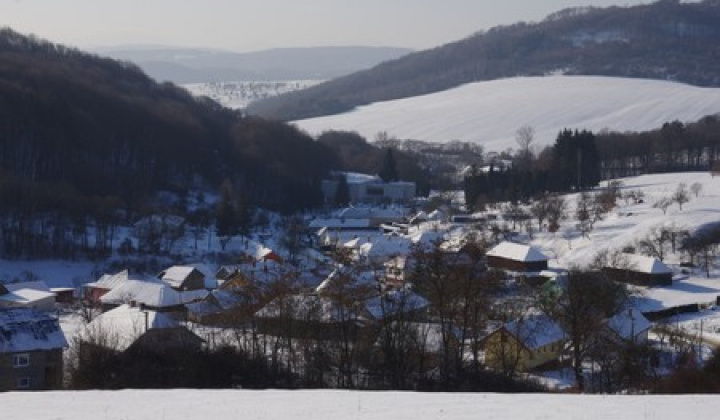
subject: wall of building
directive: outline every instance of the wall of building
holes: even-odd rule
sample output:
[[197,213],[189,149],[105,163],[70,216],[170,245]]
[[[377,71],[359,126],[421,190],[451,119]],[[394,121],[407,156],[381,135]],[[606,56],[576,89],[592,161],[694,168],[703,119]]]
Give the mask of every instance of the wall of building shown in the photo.
[[[0,391],[18,390],[17,383],[18,379],[23,378],[30,378],[30,386],[19,390],[41,390],[60,389],[62,385],[63,362],[61,349],[48,351],[23,352],[17,353],[6,353],[0,354]],[[28,353],[30,361],[27,367],[13,367],[13,354]]]

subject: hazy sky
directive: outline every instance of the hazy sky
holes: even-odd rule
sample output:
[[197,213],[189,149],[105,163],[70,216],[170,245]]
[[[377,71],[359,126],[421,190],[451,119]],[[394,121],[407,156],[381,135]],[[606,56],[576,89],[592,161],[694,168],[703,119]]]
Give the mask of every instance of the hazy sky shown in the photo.
[[538,21],[550,13],[568,7],[588,5],[598,6],[640,4],[649,1],[617,0],[0,0],[0,26],[8,26],[22,33],[31,33],[51,41],[83,48],[129,44],[153,44],[218,48],[245,51],[279,47],[344,45],[394,46],[421,49],[433,47],[465,37],[479,30],[520,21]]

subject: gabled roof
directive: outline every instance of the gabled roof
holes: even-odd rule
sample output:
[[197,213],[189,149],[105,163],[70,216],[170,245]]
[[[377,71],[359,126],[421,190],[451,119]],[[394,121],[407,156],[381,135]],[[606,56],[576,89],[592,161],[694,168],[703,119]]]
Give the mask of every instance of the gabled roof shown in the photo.
[[652,328],[652,323],[637,309],[630,308],[630,309],[623,310],[608,320],[608,327],[613,331],[621,338],[625,340],[630,340]]
[[665,274],[672,273],[671,269],[661,261],[656,258],[634,254],[623,253],[622,256],[627,259],[630,264],[629,270],[632,271],[649,274]]
[[9,308],[0,310],[0,353],[10,353],[32,351],[60,349],[68,346],[67,341],[60,327],[57,319],[51,315],[28,308]]
[[0,295],[0,301],[11,302],[24,305],[30,305],[35,302],[38,302],[45,299],[56,297],[55,293],[32,289],[17,289],[6,294]]
[[143,280],[129,280],[123,284],[115,288],[101,297],[100,299],[103,304],[121,304],[133,301],[144,304],[151,307],[165,307],[174,306],[191,302],[205,297],[208,293],[205,289],[181,292],[176,291],[168,284],[156,279],[148,278]]
[[129,275],[128,270],[124,270],[114,274],[103,274],[96,282],[88,283],[84,286],[89,287],[100,288],[104,289],[111,290],[115,287],[123,283],[129,279]]
[[531,246],[509,242],[506,241],[499,244],[486,253],[487,256],[492,256],[522,262],[532,262],[547,261],[549,258],[537,249]]
[[101,340],[108,347],[118,351],[123,351],[130,347],[135,341],[149,329],[175,328],[180,326],[179,322],[167,313],[159,312],[126,305],[122,305],[98,316],[80,332],[80,337],[87,341]]
[[30,281],[28,282],[21,282],[4,284],[5,288],[10,292],[12,292],[23,289],[27,289],[46,292],[50,292],[50,289],[47,284],[43,281]]
[[183,283],[192,273],[192,272],[198,270],[192,266],[173,266],[160,273],[160,278],[167,283],[177,288],[181,287]]
[[427,307],[429,303],[426,299],[416,293],[409,288],[404,288],[399,290],[388,292],[380,296],[375,297],[366,301],[365,305],[369,313],[376,319],[381,319],[385,317],[390,317],[409,312],[420,310]]
[[511,322],[504,325],[501,327],[511,334],[528,349],[534,350],[549,344],[563,340],[565,336],[563,329],[553,320],[543,314],[532,314],[523,319]]
[[271,318],[288,317],[296,320],[328,323],[348,321],[358,317],[358,319],[363,319],[361,312],[359,313],[356,308],[344,308],[338,303],[329,298],[313,294],[308,295],[304,294],[300,294],[277,298],[256,312],[255,316],[259,318]]

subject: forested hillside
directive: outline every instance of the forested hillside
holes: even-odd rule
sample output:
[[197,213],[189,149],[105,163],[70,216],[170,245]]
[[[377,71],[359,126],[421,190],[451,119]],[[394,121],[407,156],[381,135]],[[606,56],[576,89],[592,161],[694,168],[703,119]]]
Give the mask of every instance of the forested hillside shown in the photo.
[[540,23],[521,23],[493,28],[459,41],[436,48],[411,54],[402,58],[381,64],[371,69],[330,81],[308,89],[259,102],[250,107],[250,113],[288,120],[294,120],[344,112],[364,104],[437,92],[471,82],[518,76],[530,76],[560,73],[575,75],[599,75],[676,80],[702,86],[719,86],[720,80],[720,1],[706,0],[696,3],[681,3],[677,0],[662,0],[652,4],[628,7],[566,9],[549,16]]
[[69,243],[76,244],[78,235],[87,241],[89,227],[93,228],[98,247],[110,246],[102,241],[117,223],[127,223],[169,204],[154,201],[159,191],[165,191],[180,198],[164,211],[186,215],[188,196],[199,192],[214,193],[222,183],[230,183],[246,204],[286,212],[307,208],[320,203],[319,183],[329,170],[337,168],[337,160],[333,151],[288,125],[251,118],[246,118],[211,101],[195,99],[184,90],[171,84],[158,84],[131,64],[98,57],[3,29],[0,34],[0,230],[2,237],[0,252],[3,256],[57,254]]

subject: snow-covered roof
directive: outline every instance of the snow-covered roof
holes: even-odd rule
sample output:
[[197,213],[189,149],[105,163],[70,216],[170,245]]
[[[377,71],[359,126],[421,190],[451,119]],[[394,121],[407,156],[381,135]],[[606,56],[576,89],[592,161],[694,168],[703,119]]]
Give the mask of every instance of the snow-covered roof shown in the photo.
[[390,317],[404,313],[421,309],[426,307],[430,304],[426,299],[416,293],[409,288],[404,288],[400,290],[391,291],[379,296],[372,298],[364,303],[369,313],[376,319],[381,319],[384,317]]
[[332,218],[319,218],[312,220],[309,224],[309,228],[314,229],[326,228],[331,229],[366,229],[372,226],[369,219],[354,219]]
[[424,231],[420,231],[410,236],[410,239],[413,244],[420,245],[433,245],[444,240],[444,232],[438,231],[432,231],[426,230]]
[[39,291],[50,292],[50,289],[47,284],[43,281],[31,281],[27,282],[20,282],[4,284],[5,288],[10,292],[23,289],[27,289]]
[[547,261],[548,257],[534,247],[505,241],[497,245],[487,252],[487,256],[491,256],[524,262],[530,262]]
[[209,293],[205,290],[196,290],[180,292],[176,291],[169,285],[157,279],[148,278],[143,280],[130,280],[108,292],[100,298],[101,302],[105,304],[121,304],[133,301],[153,307],[165,307],[178,305],[188,303],[205,297]]
[[196,270],[196,268],[192,266],[173,266],[161,272],[161,279],[172,286],[177,288],[181,286],[184,281],[188,278],[192,272]]
[[57,318],[45,313],[29,308],[9,308],[0,310],[0,353],[6,353],[58,349],[67,347],[68,343],[61,329]]
[[506,330],[512,334],[528,348],[532,350],[537,349],[543,346],[563,340],[565,336],[563,329],[555,322],[543,314],[531,314],[521,320],[518,320],[508,323],[503,326]]
[[[351,287],[362,286],[366,286],[369,288],[373,288],[377,286],[377,279],[375,273],[368,271],[349,274],[353,282]],[[336,268],[315,288],[315,292],[320,293],[327,291],[342,278],[344,268]]]
[[85,284],[88,287],[93,287],[111,290],[115,287],[121,284],[129,279],[129,275],[128,270],[124,270],[114,274],[104,274],[95,282]]
[[48,291],[44,291],[32,289],[17,289],[6,294],[0,295],[0,301],[10,302],[27,305],[46,299],[55,297],[55,293]]
[[628,340],[635,338],[652,327],[652,323],[637,309],[630,308],[620,312],[608,320],[608,327],[623,339]]
[[359,255],[371,258],[374,257],[389,257],[395,255],[408,254],[410,251],[412,243],[409,239],[395,236],[384,236],[375,238],[370,241],[360,246]]
[[431,221],[440,221],[445,219],[446,217],[445,213],[438,209],[435,210],[428,214],[427,219]]
[[297,320],[320,322],[326,323],[347,321],[354,318],[354,308],[347,308],[343,309],[340,304],[326,297],[313,294],[309,295],[301,294],[289,296],[281,297],[274,300],[264,307],[257,311],[255,315],[260,318],[275,318],[287,316]]
[[334,217],[346,219],[371,219],[375,218],[392,219],[401,219],[405,217],[408,211],[404,208],[395,206],[386,207],[367,206],[358,206],[354,207],[348,207],[341,210],[336,213]]
[[661,261],[656,258],[634,254],[622,253],[623,257],[625,257],[630,264],[629,268],[633,271],[650,274],[665,274],[672,273],[671,269]]
[[164,328],[175,328],[180,326],[179,322],[168,313],[154,311],[132,306],[125,304],[99,315],[80,332],[80,337],[86,341],[102,340],[107,346],[119,351],[123,351],[130,347],[137,339],[149,329]]
[[335,172],[335,174],[344,175],[348,184],[359,184],[371,182],[377,182],[381,181],[380,177],[376,175],[371,175],[362,173],[352,172]]

